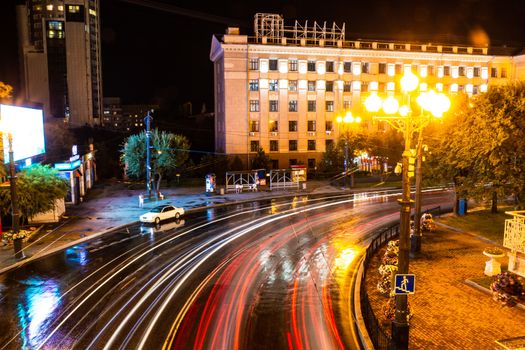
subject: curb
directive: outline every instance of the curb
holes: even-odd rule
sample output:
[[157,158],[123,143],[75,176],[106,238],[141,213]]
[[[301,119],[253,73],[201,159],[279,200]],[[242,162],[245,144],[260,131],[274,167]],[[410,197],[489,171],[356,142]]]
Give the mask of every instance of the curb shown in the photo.
[[368,333],[364,319],[362,315],[361,302],[361,285],[363,282],[362,278],[364,273],[364,256],[362,256],[356,276],[353,295],[354,307],[354,313],[356,321],[356,327],[358,331],[359,337],[361,341],[361,345],[363,345],[366,350],[373,350],[374,346],[370,337]]

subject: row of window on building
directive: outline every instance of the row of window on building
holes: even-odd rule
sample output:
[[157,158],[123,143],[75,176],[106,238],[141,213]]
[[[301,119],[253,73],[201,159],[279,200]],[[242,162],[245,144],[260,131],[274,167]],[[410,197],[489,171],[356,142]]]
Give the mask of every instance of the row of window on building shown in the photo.
[[[249,69],[253,71],[259,71],[263,72],[274,71],[278,71],[282,73],[291,72],[298,72],[302,73],[311,72],[317,72],[318,74],[331,73],[350,73],[355,75],[364,74],[375,74],[372,71],[372,63],[368,62],[358,62],[344,61],[336,72],[336,61],[323,61],[308,60],[302,69],[298,60],[294,59],[287,60],[287,65],[282,64],[279,66],[279,59],[267,59],[268,64],[261,64],[260,58],[251,58],[249,62]],[[488,67],[482,67],[442,65],[438,66],[430,65],[416,65],[396,63],[377,63],[377,74],[386,74],[390,76],[400,75],[408,70],[418,74],[422,77],[432,76],[436,75],[440,78],[446,76],[450,76],[454,78],[463,77],[471,78],[480,77],[483,79],[488,79]],[[507,78],[508,73],[506,67],[501,67],[498,71],[498,67],[491,67],[490,74],[491,78]],[[319,64],[321,61],[325,65]]]
[[[249,105],[250,112],[260,112],[260,105],[259,100],[250,100]],[[269,112],[279,112],[279,100],[269,100]],[[317,108],[317,100],[307,100],[307,112],[316,112]],[[288,103],[288,112],[298,112],[298,100],[290,100]],[[325,111],[330,112],[334,112],[335,108],[334,101],[325,101]],[[351,108],[351,101],[343,101],[343,107],[345,110]]]
[[[298,120],[289,120],[288,123],[288,132],[298,132]],[[307,132],[317,132],[317,124],[315,120],[307,120]],[[269,120],[269,132],[279,132],[279,125],[278,121],[274,120]],[[250,123],[250,132],[260,132],[260,125],[259,121],[251,120]],[[325,131],[333,131],[333,121],[325,121]]]
[[[269,152],[279,152],[279,140],[270,140],[269,147]],[[260,142],[257,140],[250,140],[250,152],[258,152],[260,148]],[[298,140],[288,140],[288,151],[298,151]],[[315,140],[307,140],[307,151],[316,151],[316,147],[317,141]],[[333,146],[334,141],[330,139],[325,140],[326,146],[328,148]]]
[[[292,92],[297,92],[298,88],[305,89],[310,92],[315,92],[319,90],[323,90],[327,92],[334,92],[337,82],[320,80],[316,81],[310,80],[299,80],[257,79],[251,79],[249,82],[249,91],[256,92],[263,88],[276,92],[280,90],[286,90]],[[373,81],[369,82],[365,82],[357,81],[342,81],[341,83],[343,92],[359,91],[364,92],[374,91],[379,92],[401,92],[401,84],[394,82],[379,82]],[[454,83],[450,84],[436,83],[434,88],[440,92],[452,92],[450,93],[465,92],[471,94],[475,94],[486,91],[487,84],[476,85],[472,84],[460,84]],[[428,83],[422,82],[420,85],[420,91],[426,91],[429,87]]]

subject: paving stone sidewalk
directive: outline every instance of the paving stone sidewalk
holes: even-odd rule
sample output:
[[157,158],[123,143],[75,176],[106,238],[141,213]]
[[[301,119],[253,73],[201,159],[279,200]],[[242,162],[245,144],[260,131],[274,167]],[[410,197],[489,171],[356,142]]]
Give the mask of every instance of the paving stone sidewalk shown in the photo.
[[[496,349],[495,340],[525,336],[525,313],[522,309],[505,307],[493,300],[491,295],[466,283],[467,279],[483,277],[486,258],[482,253],[485,248],[493,245],[470,234],[453,231],[440,226],[435,233],[424,234],[422,242],[422,253],[420,257],[410,260],[410,272],[416,274],[416,291],[414,295],[409,296],[409,305],[414,315],[410,322],[409,349]],[[385,249],[383,248],[376,253],[370,263],[365,283],[372,307],[379,320],[383,320],[383,327],[390,330],[390,324],[381,313],[381,307],[386,298],[377,291],[376,285],[379,279],[378,268]],[[506,270],[507,258],[501,258],[502,266]]]

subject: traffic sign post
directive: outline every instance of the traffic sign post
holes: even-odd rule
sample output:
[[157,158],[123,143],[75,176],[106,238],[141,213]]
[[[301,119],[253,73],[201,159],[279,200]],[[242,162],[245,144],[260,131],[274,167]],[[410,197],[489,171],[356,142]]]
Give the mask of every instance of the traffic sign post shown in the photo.
[[395,286],[394,291],[396,295],[405,295],[414,294],[415,292],[415,275],[413,274],[396,274],[395,277]]

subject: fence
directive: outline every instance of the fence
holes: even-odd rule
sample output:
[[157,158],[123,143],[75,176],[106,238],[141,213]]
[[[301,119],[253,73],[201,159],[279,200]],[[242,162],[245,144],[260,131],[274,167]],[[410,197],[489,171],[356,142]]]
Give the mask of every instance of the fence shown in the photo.
[[[360,302],[362,315],[369,336],[376,350],[396,350],[396,345],[392,342],[392,338],[380,324],[370,304],[366,290],[366,276],[368,272],[368,267],[370,260],[377,251],[381,247],[394,237],[399,236],[400,230],[400,226],[399,223],[389,227],[379,233],[372,241],[365,252],[364,265],[364,272],[362,276],[360,291],[361,298]],[[424,213],[430,213],[434,216],[441,216],[441,208],[439,206],[426,211]]]

